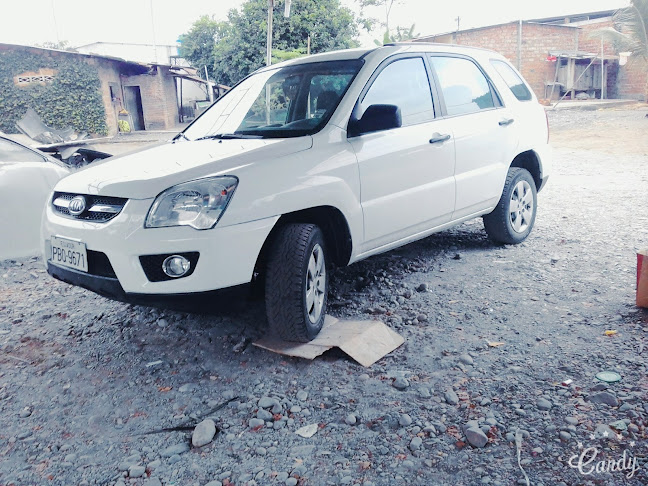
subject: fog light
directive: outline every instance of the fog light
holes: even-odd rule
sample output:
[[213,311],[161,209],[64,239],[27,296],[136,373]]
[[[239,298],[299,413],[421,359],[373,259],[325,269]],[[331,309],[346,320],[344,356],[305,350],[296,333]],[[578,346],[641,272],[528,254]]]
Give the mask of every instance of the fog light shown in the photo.
[[189,270],[191,265],[189,260],[182,256],[178,255],[173,255],[166,258],[162,264],[162,268],[165,274],[170,277],[175,278],[181,277],[185,275]]

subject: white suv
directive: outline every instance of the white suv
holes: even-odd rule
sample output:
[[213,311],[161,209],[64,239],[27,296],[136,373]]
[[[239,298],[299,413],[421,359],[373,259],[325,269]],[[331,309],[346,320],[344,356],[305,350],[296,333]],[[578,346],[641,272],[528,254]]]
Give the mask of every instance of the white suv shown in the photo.
[[307,341],[319,334],[326,310],[330,265],[344,266],[432,234],[472,218],[483,216],[487,234],[498,243],[521,243],[531,232],[536,214],[536,193],[548,180],[550,157],[545,112],[519,74],[502,56],[490,51],[452,46],[408,43],[367,50],[348,50],[305,57],[264,68],[244,79],[172,141],[137,153],[112,158],[70,175],[58,183],[47,207],[42,226],[44,259],[51,276],[118,300],[141,302],[164,302],[171,295],[195,294],[257,282],[264,282],[268,324],[286,340]]

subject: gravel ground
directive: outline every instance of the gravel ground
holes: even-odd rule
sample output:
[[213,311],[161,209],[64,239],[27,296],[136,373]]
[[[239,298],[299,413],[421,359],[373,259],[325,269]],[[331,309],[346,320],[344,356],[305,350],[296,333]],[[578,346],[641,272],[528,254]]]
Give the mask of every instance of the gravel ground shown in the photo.
[[[488,242],[480,219],[334,273],[330,313],[339,318],[379,318],[406,337],[403,346],[367,370],[334,350],[311,362],[276,355],[249,344],[264,333],[263,309],[258,303],[202,315],[119,304],[48,278],[39,259],[0,262],[0,485],[273,485],[402,484],[423,485],[526,484],[525,473],[533,485],[644,485],[648,483],[648,383],[646,357],[648,312],[634,307],[636,249],[648,247],[648,148],[646,106],[622,110],[549,112],[556,165],[547,188],[540,193],[537,226],[525,244],[499,247]],[[608,384],[594,378],[603,369],[620,373],[621,382]]]

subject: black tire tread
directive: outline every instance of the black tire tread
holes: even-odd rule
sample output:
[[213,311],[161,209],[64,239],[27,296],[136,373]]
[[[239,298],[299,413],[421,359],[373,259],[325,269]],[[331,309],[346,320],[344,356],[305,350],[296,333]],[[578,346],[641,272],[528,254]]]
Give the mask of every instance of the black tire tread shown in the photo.
[[[302,268],[303,260],[309,257],[310,244],[314,238],[319,238],[319,243],[324,249],[323,236],[319,227],[313,224],[288,224],[280,229],[272,243],[267,266],[267,272],[265,289],[266,293],[266,315],[271,330],[287,341],[308,342],[313,339],[314,335],[309,336],[308,330],[305,323],[303,287],[305,283]],[[327,298],[325,298],[321,321],[322,323],[326,310]]]
[[[501,197],[498,204],[492,212],[483,216],[484,227],[489,238],[496,243],[505,244],[517,244],[522,242],[530,233],[535,221],[535,216],[526,235],[523,239],[518,239],[512,236],[508,227],[508,207],[510,195],[510,189],[515,179],[521,174],[527,173],[529,182],[535,187],[535,184],[531,175],[526,169],[515,167],[511,167],[508,171]],[[534,200],[534,210],[537,211],[537,202]]]

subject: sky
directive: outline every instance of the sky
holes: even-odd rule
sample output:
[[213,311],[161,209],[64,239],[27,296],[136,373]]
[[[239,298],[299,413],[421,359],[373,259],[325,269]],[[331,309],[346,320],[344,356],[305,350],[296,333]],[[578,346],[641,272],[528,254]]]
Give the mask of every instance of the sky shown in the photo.
[[[106,42],[175,44],[179,35],[189,30],[192,23],[203,14],[213,15],[218,19],[224,19],[229,9],[239,7],[245,0],[112,0],[108,3],[104,0],[0,0],[0,42],[31,45],[47,42],[67,41],[73,47],[100,41]],[[460,18],[461,29],[513,21],[619,8],[628,5],[628,0],[454,0],[449,2],[432,0],[397,0],[392,9],[389,26],[415,26],[415,32],[422,36],[456,30],[456,17]],[[373,39],[382,38],[382,33],[364,33],[360,38],[362,46],[373,46]],[[358,0],[340,0],[345,5],[358,12]],[[372,16],[384,19],[384,10],[378,8],[367,12]]]

